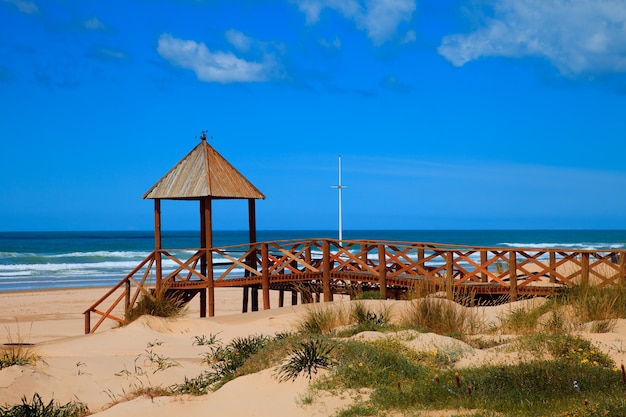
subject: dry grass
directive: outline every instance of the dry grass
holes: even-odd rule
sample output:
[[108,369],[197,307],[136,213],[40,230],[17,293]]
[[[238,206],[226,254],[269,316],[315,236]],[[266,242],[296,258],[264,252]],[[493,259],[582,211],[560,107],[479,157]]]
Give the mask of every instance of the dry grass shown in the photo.
[[302,319],[298,325],[298,331],[302,333],[315,334],[326,334],[338,327],[349,323],[349,315],[342,306],[334,305],[330,305],[312,304],[307,310]]
[[35,346],[26,342],[26,338],[18,332],[18,335],[13,335],[11,331],[7,328],[5,328],[6,334],[6,342],[0,346],[0,369],[16,365],[24,366],[30,364],[36,364],[41,358],[36,352]]
[[160,317],[176,317],[184,313],[186,305],[183,299],[179,296],[175,296],[168,292],[167,286],[163,285],[159,291],[154,293],[150,292],[143,292],[137,302],[128,312],[125,317],[123,325],[129,324],[143,315],[150,315]]
[[485,330],[485,324],[479,312],[474,308],[466,308],[450,300],[434,297],[425,297],[423,298],[411,300],[409,307],[405,309],[402,321],[404,325],[421,328],[437,334],[458,337],[475,334]]

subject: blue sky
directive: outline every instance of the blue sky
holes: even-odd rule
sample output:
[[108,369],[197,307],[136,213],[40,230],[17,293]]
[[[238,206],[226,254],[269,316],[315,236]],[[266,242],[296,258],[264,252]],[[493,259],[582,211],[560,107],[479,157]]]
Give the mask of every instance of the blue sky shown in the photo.
[[[0,179],[0,230],[151,230],[153,203],[140,197],[199,141],[200,132],[207,129],[211,144],[268,197],[256,204],[259,229],[334,229],[337,222],[337,156],[342,154],[344,229],[626,229],[626,3],[622,0],[364,0],[223,1],[181,0],[74,1],[0,0]],[[246,229],[247,207],[244,201],[218,201],[213,204],[215,229]],[[197,229],[197,205],[189,202],[164,203],[165,229]]]

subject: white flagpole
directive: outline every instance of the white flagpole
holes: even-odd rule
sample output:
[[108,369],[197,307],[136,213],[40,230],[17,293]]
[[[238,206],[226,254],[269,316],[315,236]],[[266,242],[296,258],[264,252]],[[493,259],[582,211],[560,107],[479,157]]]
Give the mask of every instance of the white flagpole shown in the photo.
[[338,214],[339,217],[338,222],[338,235],[339,241],[343,240],[342,225],[342,189],[347,187],[342,185],[341,159],[341,155],[338,156],[338,186],[332,186],[331,188],[338,188],[338,195],[339,209]]

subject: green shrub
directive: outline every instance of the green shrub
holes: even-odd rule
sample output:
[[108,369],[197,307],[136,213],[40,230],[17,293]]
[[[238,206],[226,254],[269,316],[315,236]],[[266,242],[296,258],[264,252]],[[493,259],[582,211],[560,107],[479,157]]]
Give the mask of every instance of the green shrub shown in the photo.
[[170,387],[171,391],[177,394],[184,394],[201,395],[206,394],[209,390],[213,390],[217,389],[227,382],[238,376],[238,371],[244,364],[249,357],[256,353],[267,345],[271,339],[267,336],[261,335],[250,335],[252,336],[235,338],[226,346],[216,343],[211,346],[211,350],[204,356],[204,360],[207,364],[211,365],[212,369],[203,373],[197,377],[191,379],[185,378],[184,384],[177,384]]
[[53,400],[46,404],[42,399],[40,395],[36,393],[29,403],[26,397],[22,397],[22,404],[11,406],[0,406],[0,417],[81,417],[90,414],[87,406],[79,402],[71,402],[64,405],[61,405]]
[[294,380],[301,374],[303,374],[310,380],[315,373],[316,375],[319,369],[329,369],[334,363],[329,356],[334,347],[320,339],[310,339],[302,342],[295,348],[291,352],[285,364],[281,365],[277,371],[277,375],[280,381]]
[[614,361],[607,355],[598,348],[592,345],[591,342],[583,338],[566,334],[547,334],[539,333],[520,337],[511,347],[524,352],[528,352],[537,357],[542,357],[547,353],[555,360],[586,364],[612,369],[615,365]]

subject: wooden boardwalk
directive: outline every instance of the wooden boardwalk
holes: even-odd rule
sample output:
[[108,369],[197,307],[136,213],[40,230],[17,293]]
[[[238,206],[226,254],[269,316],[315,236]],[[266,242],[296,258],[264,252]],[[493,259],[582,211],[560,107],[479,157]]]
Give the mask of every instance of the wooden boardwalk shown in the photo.
[[[522,295],[548,295],[578,283],[604,286],[626,284],[626,250],[577,250],[553,248],[526,248],[474,247],[429,243],[372,241],[340,241],[329,239],[309,240],[262,242],[217,248],[199,249],[155,250],[115,286],[85,311],[85,333],[93,333],[106,318],[121,322],[122,318],[113,313],[122,307],[126,312],[136,303],[140,295],[164,289],[182,295],[186,301],[200,294],[200,316],[214,315],[215,287],[243,287],[243,311],[247,310],[248,289],[253,289],[253,310],[260,289],[263,309],[270,309],[270,290],[280,291],[279,306],[284,303],[284,292],[301,293],[301,301],[308,302],[315,300],[332,301],[335,293],[354,293],[366,289],[379,291],[381,298],[399,298],[421,286],[444,292],[451,300],[458,291],[473,294],[506,294],[512,302]],[[184,253],[193,253],[185,260],[180,259]],[[92,327],[91,315],[99,318]],[[292,296],[292,303],[297,302],[297,297]]]

